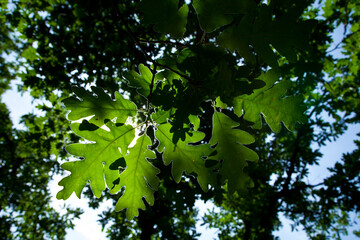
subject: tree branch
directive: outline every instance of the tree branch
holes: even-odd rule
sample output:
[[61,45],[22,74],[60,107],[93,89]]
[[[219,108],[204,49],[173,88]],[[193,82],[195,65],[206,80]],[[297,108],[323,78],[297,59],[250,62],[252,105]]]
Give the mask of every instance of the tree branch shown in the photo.
[[[143,53],[146,58],[150,61],[152,62],[154,61],[147,53],[142,46],[139,41],[135,36],[130,28],[127,23],[123,16],[121,14],[115,1],[113,0],[112,0],[112,4],[113,4],[116,17],[124,24],[126,30],[130,36]],[[116,27],[119,31],[120,30],[118,25],[116,25]]]
[[158,41],[150,40],[142,39],[138,39],[139,42],[142,42],[152,44],[167,44],[183,47],[188,47],[188,45],[181,43],[177,42],[165,41]]
[[[151,57],[146,51],[143,47],[140,42],[145,40],[139,40],[134,34],[128,25],[126,21],[122,16],[118,8],[118,7],[114,1],[115,0],[112,0],[117,18],[124,24],[126,30],[135,43],[140,49],[148,61],[150,61],[155,67],[155,65],[169,70],[175,73],[184,78],[190,82],[195,82],[189,76],[185,75],[174,69],[170,67],[159,63],[155,60],[151,58]],[[174,44],[175,43],[168,41],[164,41],[166,42]],[[116,26],[118,28],[119,28],[117,24]],[[187,45],[183,45],[181,46],[185,46]]]

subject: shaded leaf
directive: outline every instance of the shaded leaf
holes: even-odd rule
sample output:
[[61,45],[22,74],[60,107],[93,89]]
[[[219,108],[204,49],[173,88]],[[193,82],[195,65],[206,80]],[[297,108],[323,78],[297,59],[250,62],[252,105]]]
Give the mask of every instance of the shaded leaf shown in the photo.
[[206,32],[211,32],[220,27],[229,24],[234,20],[233,16],[237,14],[245,14],[251,12],[256,6],[255,2],[251,0],[224,0],[220,1],[216,0],[193,0],[193,5],[197,13],[201,28]]
[[71,111],[68,115],[68,119],[72,121],[79,120],[83,118],[92,116],[89,121],[89,122],[99,126],[105,125],[106,120],[111,120],[115,118],[117,123],[124,123],[129,116],[135,116],[137,112],[137,106],[132,102],[123,98],[118,92],[115,92],[115,101],[107,94],[106,94],[102,88],[95,87],[91,87],[92,91],[97,95],[94,95],[83,88],[74,87],[73,90],[79,98],[73,97],[68,98],[63,101],[67,109]]
[[165,1],[159,0],[143,0],[140,4],[140,9],[144,14],[144,18],[143,22],[147,24],[154,24],[154,30],[163,33],[168,33],[175,37],[179,38],[182,37],[186,30],[187,17],[188,13],[188,7],[185,3],[178,9],[178,0],[169,0]]
[[[274,21],[272,19],[272,13],[269,7],[263,5],[260,9],[258,15],[245,15],[238,24],[233,25],[223,31],[223,32],[218,39],[218,43],[222,46],[231,50],[237,50],[244,58],[249,63],[256,64],[256,55],[260,57],[264,62],[273,67],[278,67],[277,57],[272,48],[273,47],[281,54],[285,56],[288,60],[293,62],[297,60],[297,54],[299,50],[309,50],[308,36],[316,22],[314,21],[303,21],[297,22],[289,13]],[[254,55],[253,49],[256,53]]]
[[183,141],[178,141],[175,145],[172,140],[173,138],[173,133],[170,132],[171,124],[167,123],[158,126],[155,135],[160,142],[158,147],[158,151],[163,153],[163,160],[165,165],[169,165],[172,161],[172,174],[174,179],[178,184],[184,171],[189,174],[196,173],[197,175],[199,184],[204,191],[208,191],[208,184],[211,183],[211,170],[205,167],[205,161],[206,160],[202,159],[210,154],[211,150],[208,144],[195,145],[191,145],[188,143],[193,143],[201,141],[205,137],[204,133],[196,131],[192,132],[192,136],[186,135],[186,139]]

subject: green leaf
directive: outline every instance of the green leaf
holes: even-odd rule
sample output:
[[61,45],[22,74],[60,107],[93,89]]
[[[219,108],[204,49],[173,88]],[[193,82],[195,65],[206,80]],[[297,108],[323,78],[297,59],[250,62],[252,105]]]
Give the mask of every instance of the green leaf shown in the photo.
[[225,109],[227,108],[227,104],[223,103],[220,98],[221,97],[217,97],[216,100],[216,107],[220,108]]
[[150,24],[154,24],[154,30],[163,33],[168,33],[177,38],[182,37],[186,30],[187,19],[188,11],[188,7],[185,3],[178,9],[178,0],[169,0],[165,1],[161,0],[142,0],[139,6],[140,10],[144,13],[143,23]]
[[173,137],[173,133],[170,132],[171,124],[167,123],[158,126],[155,134],[156,138],[160,141],[158,148],[158,152],[163,152],[163,160],[165,165],[169,165],[172,161],[172,174],[174,179],[178,184],[184,171],[188,174],[195,173],[197,174],[198,181],[201,187],[204,191],[208,191],[208,186],[212,181],[212,173],[209,168],[205,168],[205,160],[202,158],[210,155],[211,150],[208,144],[195,145],[191,145],[188,143],[195,143],[201,141],[205,137],[204,133],[196,131],[192,132],[192,136],[186,135],[186,139],[183,141],[178,141],[176,144],[172,142]]
[[193,124],[194,129],[195,131],[198,130],[199,126],[200,128],[200,118],[198,116],[194,115],[189,115],[188,120],[189,118],[190,123]]
[[213,118],[213,126],[212,137],[210,141],[210,145],[216,145],[217,154],[211,157],[211,160],[223,161],[219,171],[222,183],[228,180],[228,190],[231,194],[236,191],[240,193],[246,192],[247,187],[251,186],[251,179],[242,171],[247,165],[247,161],[254,161],[258,160],[258,155],[252,150],[243,145],[254,143],[255,139],[248,133],[238,129],[233,129],[239,125],[239,124],[228,117],[225,114],[215,111]]
[[[163,88],[163,82],[159,81],[157,85],[155,90],[152,95],[152,104],[159,107],[164,110],[174,109],[175,113],[170,115],[172,123],[172,132],[177,132],[174,135],[174,139],[185,139],[185,133],[189,125],[189,115],[197,115],[202,113],[200,104],[203,100],[204,96],[198,91],[194,88],[188,86],[188,84],[184,84],[181,80],[173,80],[173,87],[166,84]],[[187,126],[184,128],[184,124]]]
[[211,32],[220,27],[228,24],[232,22],[234,18],[233,15],[244,14],[251,12],[257,5],[251,0],[224,0],[220,1],[216,0],[193,0],[193,5],[197,13],[201,28],[206,32]]
[[278,67],[277,57],[272,48],[273,47],[290,61],[294,62],[297,61],[297,54],[299,50],[309,50],[308,36],[316,22],[312,21],[298,21],[289,14],[285,14],[277,20],[272,20],[272,12],[268,6],[263,5],[259,10],[258,15],[245,15],[238,24],[233,25],[224,30],[218,38],[218,43],[222,46],[231,50],[237,50],[240,54],[249,64],[256,64],[256,58],[253,52],[254,49],[257,56],[270,66],[273,67]]
[[159,124],[167,123],[170,118],[172,113],[174,112],[173,109],[171,109],[167,111],[161,110],[159,110],[155,112],[151,115],[152,120]]
[[31,46],[27,48],[21,53],[21,56],[25,58],[31,62],[40,58],[40,55],[39,55],[34,47]]
[[117,123],[124,123],[129,116],[135,116],[137,112],[137,106],[132,102],[123,98],[118,92],[115,92],[115,96],[116,100],[112,100],[110,96],[104,92],[102,88],[95,87],[91,87],[92,91],[97,95],[94,95],[83,88],[74,87],[73,90],[79,98],[73,97],[68,98],[63,101],[67,109],[72,111],[68,115],[68,119],[72,121],[79,120],[83,118],[92,116],[89,122],[101,127],[103,125],[107,122],[104,120],[111,120],[115,118]]
[[110,121],[105,125],[111,130],[107,131],[101,128],[97,128],[96,130],[82,130],[82,124],[78,123],[72,123],[71,128],[75,133],[89,141],[93,141],[95,143],[78,143],[67,146],[66,149],[70,154],[84,158],[83,160],[67,162],[61,165],[62,168],[71,172],[71,174],[60,181],[59,185],[65,187],[57,193],[57,198],[66,200],[74,191],[79,199],[82,191],[82,190],[89,180],[90,182],[90,186],[95,196],[99,198],[103,190],[105,190],[105,182],[111,193],[115,193],[122,188],[118,185],[119,179],[119,167],[121,160],[120,160],[127,152],[128,145],[131,143],[135,135],[135,131],[133,127],[129,125],[124,125],[117,127]]
[[139,94],[146,98],[149,96],[150,92],[150,87],[152,80],[153,75],[150,69],[145,66],[142,64],[139,65],[139,70],[140,74],[139,74],[135,71],[125,72],[124,75],[125,79],[129,81],[129,86],[132,87],[136,88]]
[[257,80],[249,81],[248,80],[249,75],[243,76],[244,73],[239,69],[230,68],[231,64],[222,60],[218,60],[218,70],[213,79],[207,79],[207,84],[203,84],[208,88],[207,92],[213,92],[215,95],[210,95],[212,99],[217,96],[221,96],[219,97],[226,102],[230,102],[236,96],[244,94],[250,94],[254,91],[252,90],[263,87],[262,82]]
[[117,203],[115,210],[120,211],[126,208],[126,216],[129,221],[135,216],[138,216],[138,209],[146,210],[142,198],[145,197],[145,199],[150,205],[154,205],[154,191],[157,190],[159,183],[159,179],[156,175],[161,171],[152,165],[147,159],[156,157],[153,151],[148,150],[148,146],[151,145],[151,140],[145,134],[138,138],[134,147],[129,149],[129,154],[125,156],[126,168],[120,175],[120,186],[125,187],[125,191]]
[[258,78],[262,80],[267,84],[264,88],[253,91],[255,93],[251,95],[242,95],[234,98],[234,110],[237,115],[241,117],[244,113],[244,119],[255,123],[253,126],[256,130],[261,128],[261,114],[269,126],[276,133],[280,131],[282,121],[289,130],[293,130],[296,122],[300,122],[305,121],[305,117],[303,113],[305,109],[301,104],[302,97],[300,96],[283,97],[287,90],[291,85],[290,80],[282,80],[281,82],[274,85],[273,84],[280,76],[273,70],[272,69]]
[[[164,82],[167,84],[171,85],[173,84],[173,80],[179,80],[180,78],[181,77],[177,74],[167,69],[163,69],[165,70],[159,71],[156,75],[156,79]],[[165,62],[165,64],[163,65],[169,66],[166,64],[166,60],[163,59],[159,59],[158,62]],[[173,65],[168,67],[171,67],[178,70],[173,60],[172,64]],[[160,68],[162,67],[157,67]]]

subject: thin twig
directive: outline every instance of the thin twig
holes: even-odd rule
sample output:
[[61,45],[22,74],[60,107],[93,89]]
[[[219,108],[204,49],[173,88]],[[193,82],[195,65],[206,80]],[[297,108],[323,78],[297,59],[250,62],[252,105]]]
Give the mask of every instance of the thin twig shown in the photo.
[[326,52],[327,54],[332,52],[340,48],[340,46],[343,42],[344,41],[340,41],[333,49]]
[[149,87],[150,88],[150,92],[148,96],[147,95],[148,103],[148,107],[147,107],[149,111],[149,107],[152,97],[152,95],[154,83],[156,72],[157,64],[155,61],[154,66],[152,70],[152,78],[151,83]]
[[326,52],[326,53],[330,53],[338,49],[339,49],[340,46],[343,42],[346,37],[347,33],[348,24],[347,20],[344,26],[343,39],[343,40],[338,43],[333,49]]
[[[114,8],[116,15],[116,17],[121,20],[121,21],[124,25],[126,29],[126,30],[130,36],[143,53],[146,58],[150,61],[153,62],[154,60],[149,56],[140,43],[131,30],[123,16],[121,14],[119,10],[117,5],[114,0],[112,0],[113,6],[114,4]],[[116,29],[117,27],[119,31],[119,25],[116,24]]]
[[182,47],[188,47],[188,45],[182,43],[176,42],[166,41],[162,41],[158,40],[160,41],[150,40],[142,39],[138,39],[139,42],[142,42],[152,44],[167,44],[174,45]]
[[157,65],[161,67],[169,70],[188,80],[189,82],[193,82],[195,81],[188,76],[184,74],[183,74],[176,70],[172,68],[162,64],[158,63],[155,61],[154,61]]

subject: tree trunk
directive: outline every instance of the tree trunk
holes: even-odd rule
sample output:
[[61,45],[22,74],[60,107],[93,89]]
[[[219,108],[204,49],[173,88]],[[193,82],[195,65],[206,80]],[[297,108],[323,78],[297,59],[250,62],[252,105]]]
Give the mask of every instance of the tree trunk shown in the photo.
[[138,223],[141,230],[142,231],[140,237],[141,240],[150,240],[154,232],[154,221],[151,216],[148,215],[146,211],[144,211],[140,210],[139,212]]

